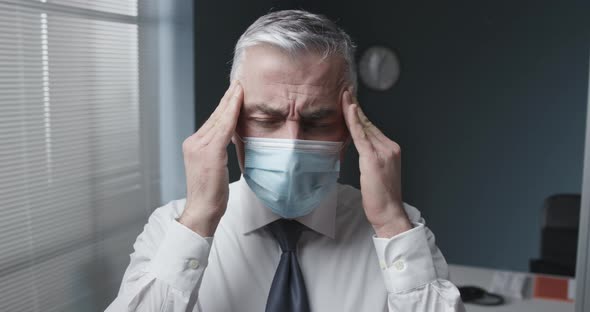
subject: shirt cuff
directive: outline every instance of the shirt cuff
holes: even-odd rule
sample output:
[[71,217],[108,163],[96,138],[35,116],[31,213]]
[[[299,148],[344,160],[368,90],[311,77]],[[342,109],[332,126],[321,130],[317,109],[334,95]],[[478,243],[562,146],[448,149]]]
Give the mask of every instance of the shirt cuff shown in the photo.
[[385,238],[380,238],[374,235],[373,240],[387,290],[391,293],[398,293],[413,289],[432,282],[436,279],[436,275],[432,257],[426,237],[424,224],[418,223],[413,223],[413,228],[389,239]]
[[157,278],[166,282],[172,287],[184,291],[192,291],[199,281],[208,263],[208,258],[213,238],[211,237],[204,238],[186,227],[174,219],[170,221],[165,236],[160,245],[150,265],[150,270]]

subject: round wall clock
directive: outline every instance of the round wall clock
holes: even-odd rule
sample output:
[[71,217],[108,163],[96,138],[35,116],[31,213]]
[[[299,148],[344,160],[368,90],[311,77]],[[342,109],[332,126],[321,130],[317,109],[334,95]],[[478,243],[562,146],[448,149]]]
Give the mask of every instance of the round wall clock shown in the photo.
[[400,66],[398,58],[394,51],[388,48],[381,46],[373,46],[366,50],[359,61],[359,74],[362,82],[368,87],[374,90],[384,91],[392,87],[396,83],[399,78],[400,72]]

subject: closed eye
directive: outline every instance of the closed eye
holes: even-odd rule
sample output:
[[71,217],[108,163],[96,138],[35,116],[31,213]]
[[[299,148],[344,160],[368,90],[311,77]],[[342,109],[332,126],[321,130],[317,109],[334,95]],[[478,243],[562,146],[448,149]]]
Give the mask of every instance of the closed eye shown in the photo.
[[278,126],[284,121],[280,119],[251,119],[256,125],[267,128],[270,128]]
[[313,130],[330,128],[330,127],[334,126],[334,123],[330,122],[306,122],[302,124],[303,128],[307,130]]

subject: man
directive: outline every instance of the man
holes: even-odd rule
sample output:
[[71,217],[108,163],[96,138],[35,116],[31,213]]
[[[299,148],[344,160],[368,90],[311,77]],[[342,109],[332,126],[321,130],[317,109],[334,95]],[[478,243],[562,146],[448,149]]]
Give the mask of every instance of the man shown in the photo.
[[[354,47],[348,35],[325,17],[302,11],[280,11],[263,16],[250,26],[237,42],[231,76],[232,82],[215,111],[201,128],[184,142],[183,149],[187,183],[187,196],[185,200],[174,201],[154,211],[142,234],[138,237],[118,295],[106,311],[463,311],[457,287],[448,281],[447,263],[435,243],[433,235],[416,209],[403,203],[401,195],[400,148],[367,120],[355,99],[356,81],[353,56]],[[336,183],[344,149],[352,141],[359,152],[360,190]],[[239,181],[229,185],[226,148],[230,141],[234,143],[243,175]]]

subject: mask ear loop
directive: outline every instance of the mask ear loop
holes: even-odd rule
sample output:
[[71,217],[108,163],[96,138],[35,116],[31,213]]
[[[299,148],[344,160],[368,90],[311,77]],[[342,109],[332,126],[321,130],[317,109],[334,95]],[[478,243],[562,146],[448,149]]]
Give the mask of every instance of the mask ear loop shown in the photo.
[[[234,133],[232,137],[232,142],[234,137],[238,139],[240,142],[245,143],[245,142],[241,136],[236,132],[234,130]],[[233,142],[234,144],[237,142]]]

